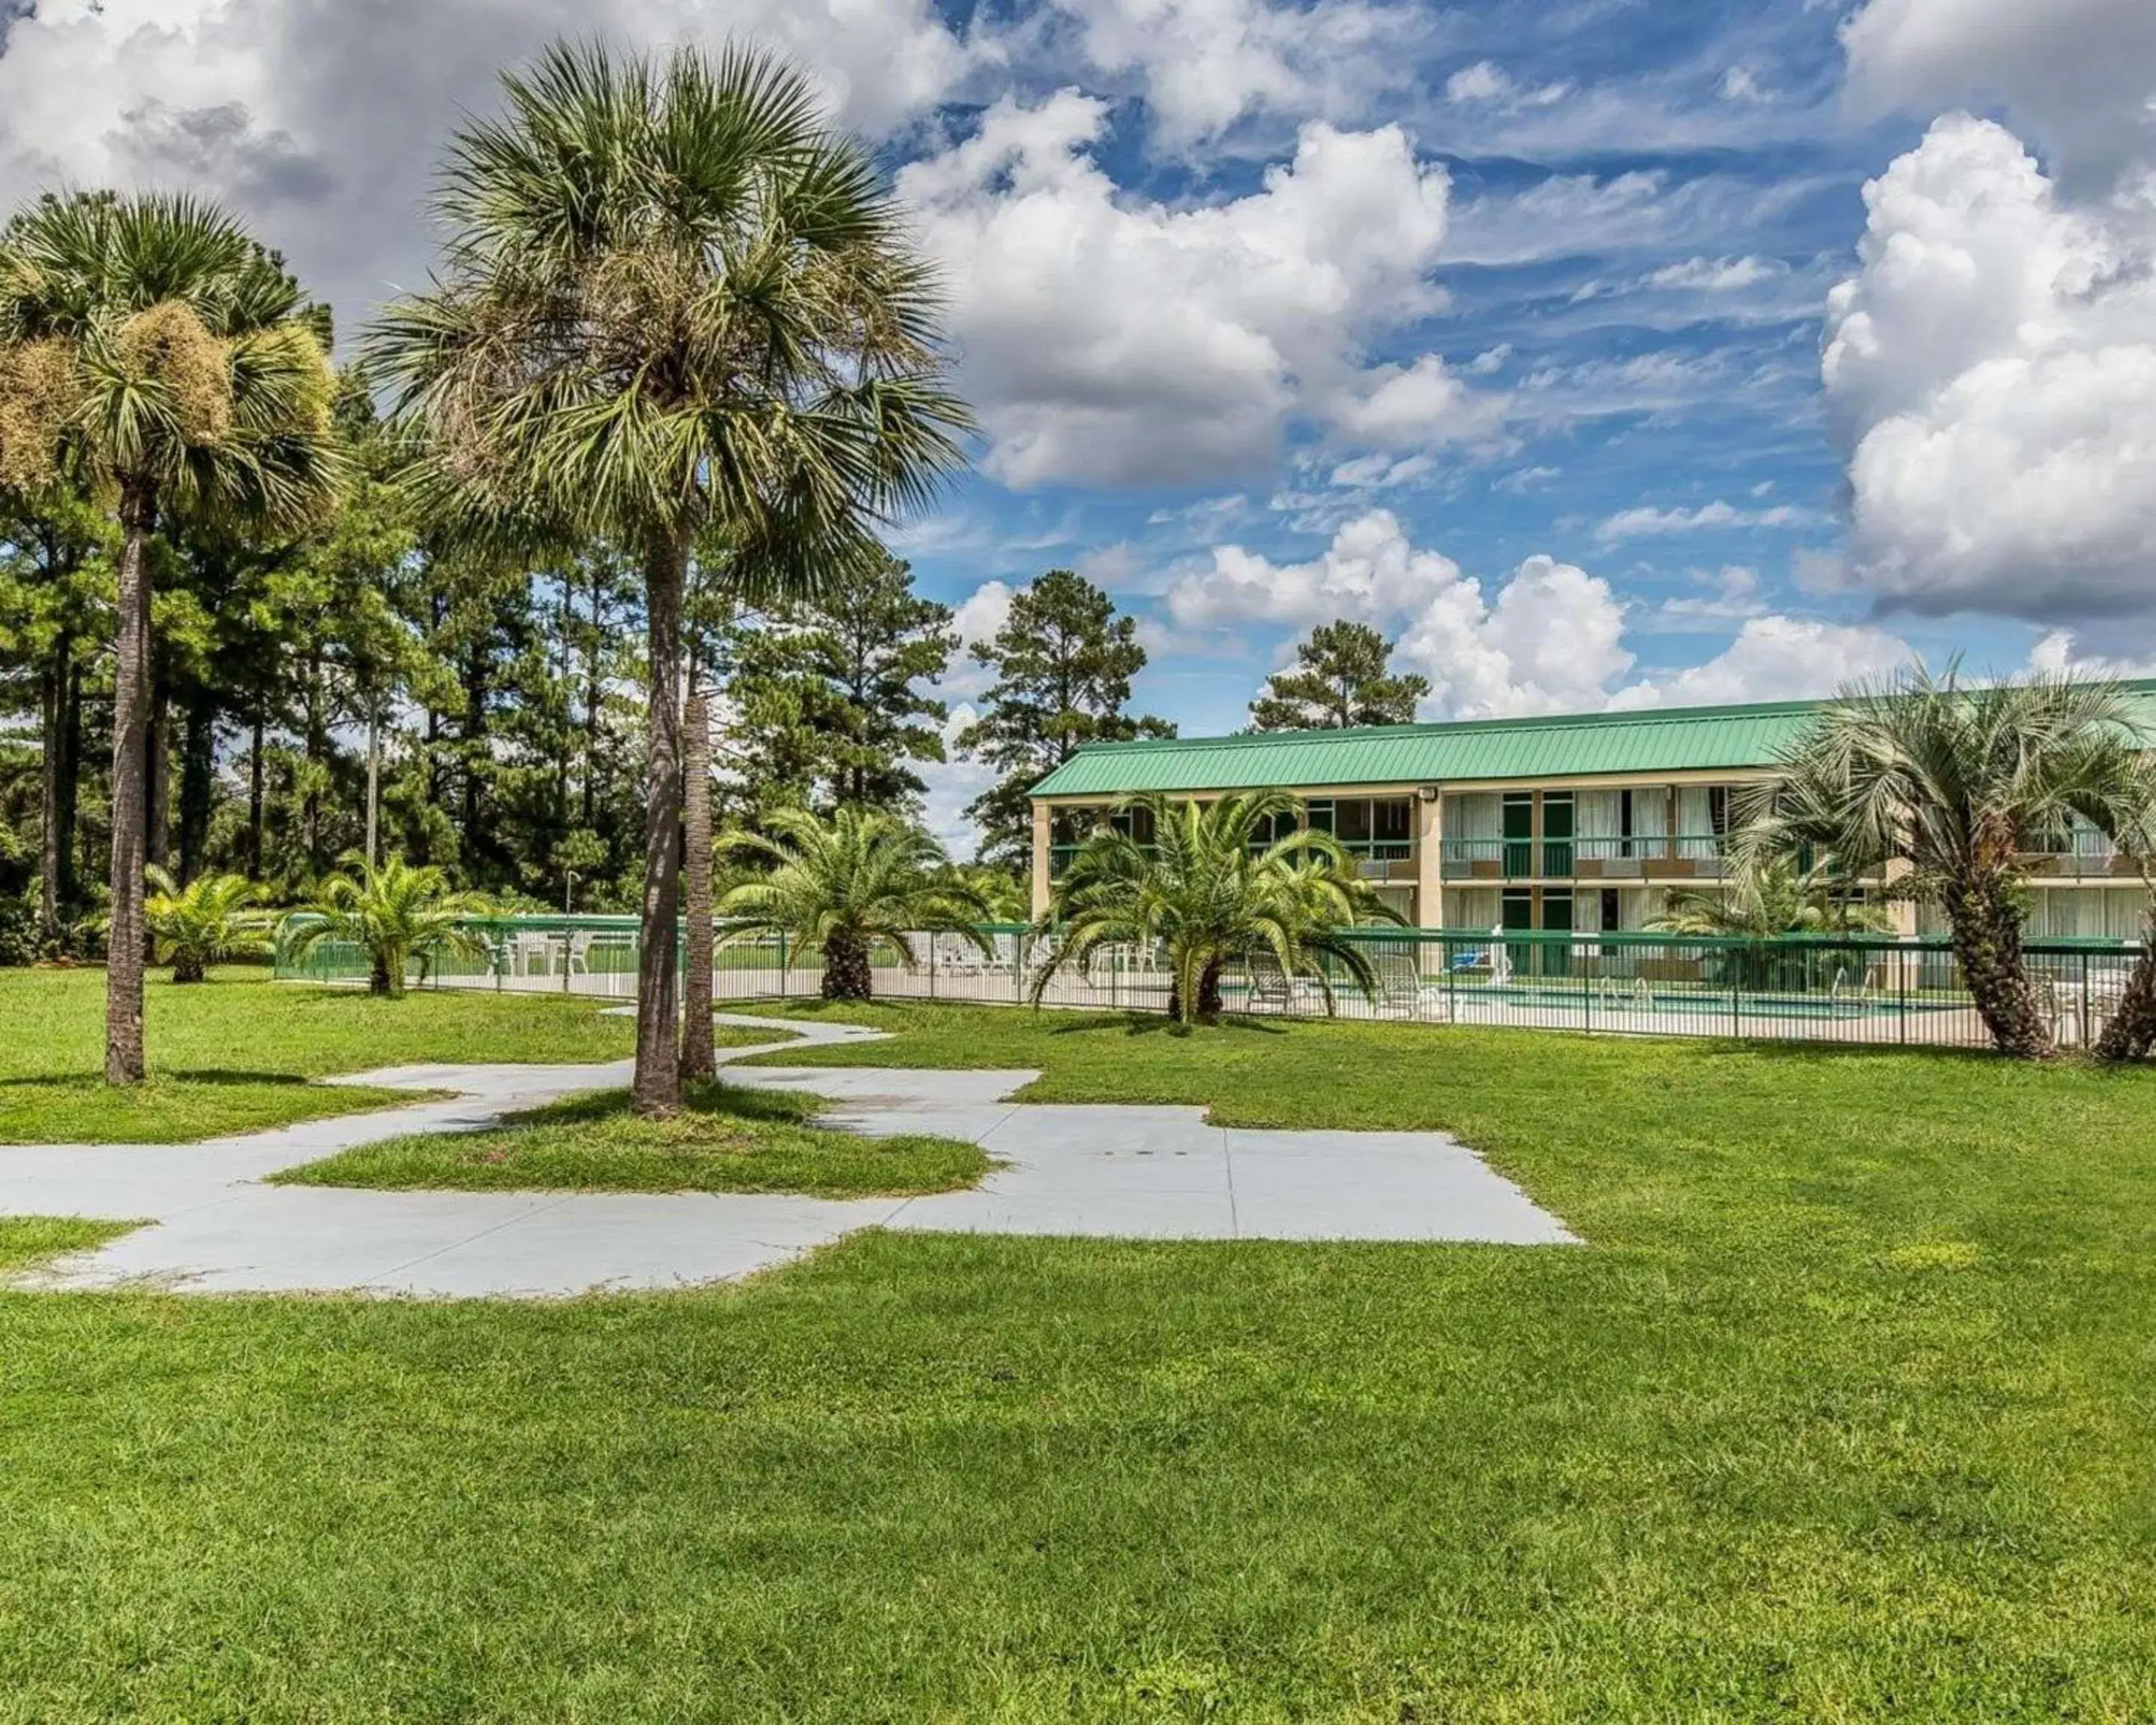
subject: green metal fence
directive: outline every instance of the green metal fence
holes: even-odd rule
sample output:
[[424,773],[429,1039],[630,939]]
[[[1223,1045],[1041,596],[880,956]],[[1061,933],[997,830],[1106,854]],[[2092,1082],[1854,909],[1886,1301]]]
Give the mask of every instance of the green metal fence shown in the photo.
[[[1683,937],[1656,933],[1366,928],[1351,935],[1368,954],[1376,984],[1367,995],[1337,966],[1323,976],[1285,977],[1262,959],[1229,965],[1220,981],[1229,1011],[1310,1018],[1332,1011],[1344,1018],[1440,1024],[1470,1024],[1642,1034],[1712,1035],[1868,1044],[1985,1047],[1989,1042],[1946,942],[1871,936]],[[634,998],[639,953],[637,919],[626,916],[501,917],[474,923],[480,950],[413,967],[411,986]],[[909,955],[886,942],[871,955],[875,991],[884,998],[1019,1004],[1031,999],[1055,940],[1020,924],[983,925],[978,944],[956,934],[916,935]],[[2044,940],[2024,948],[2041,1007],[2062,1045],[2086,1045],[2117,1008],[2138,947],[2100,940]],[[1052,973],[1040,998],[1050,1006],[1164,1012],[1170,983],[1158,950],[1114,946]],[[731,934],[721,929],[715,990],[723,1003],[816,994],[820,957],[772,934]],[[295,963],[280,955],[279,976],[326,983],[364,983],[368,963],[357,948],[325,942]]]

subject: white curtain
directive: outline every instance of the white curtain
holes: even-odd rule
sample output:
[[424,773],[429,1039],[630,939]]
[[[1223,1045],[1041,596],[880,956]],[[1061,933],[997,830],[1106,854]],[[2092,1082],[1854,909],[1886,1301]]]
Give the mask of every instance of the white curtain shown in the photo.
[[1444,835],[1447,839],[1493,840],[1502,836],[1502,803],[1499,793],[1474,793],[1445,798],[1443,814]]
[[1688,786],[1679,788],[1677,830],[1681,836],[1677,854],[1681,859],[1709,860],[1717,853],[1713,839],[1708,786]]
[[[1590,790],[1579,793],[1575,798],[1576,834],[1581,839],[1610,839],[1620,836],[1621,793],[1614,790]],[[1593,854],[1599,855],[1612,854],[1614,847],[1599,845]]]

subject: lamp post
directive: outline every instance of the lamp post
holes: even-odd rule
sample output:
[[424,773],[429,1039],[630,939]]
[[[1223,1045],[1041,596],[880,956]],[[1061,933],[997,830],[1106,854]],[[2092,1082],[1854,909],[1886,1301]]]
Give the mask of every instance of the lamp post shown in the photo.
[[572,901],[574,884],[578,878],[576,870],[565,869],[564,908],[565,915],[572,914]]

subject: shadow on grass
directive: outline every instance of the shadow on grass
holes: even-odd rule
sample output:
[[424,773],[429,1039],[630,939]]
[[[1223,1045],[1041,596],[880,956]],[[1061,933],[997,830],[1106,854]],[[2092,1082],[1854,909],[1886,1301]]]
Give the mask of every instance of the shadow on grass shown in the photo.
[[[682,1111],[693,1115],[777,1124],[807,1124],[828,1104],[824,1100],[804,1092],[774,1091],[710,1082],[690,1084],[683,1090]],[[625,1088],[575,1096],[536,1108],[504,1114],[503,1125],[588,1126],[628,1116],[630,1094]]]
[[[262,1072],[223,1069],[154,1070],[146,1082],[151,1086],[180,1083],[218,1086],[259,1086],[302,1088],[311,1086],[316,1081],[290,1072]],[[100,1073],[54,1073],[22,1075],[0,1078],[0,1091],[24,1087],[59,1088],[102,1092],[107,1088],[105,1079]]]

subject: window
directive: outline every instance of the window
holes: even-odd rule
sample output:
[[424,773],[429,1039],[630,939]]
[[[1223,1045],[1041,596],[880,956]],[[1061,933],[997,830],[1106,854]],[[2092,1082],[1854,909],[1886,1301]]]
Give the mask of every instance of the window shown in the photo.
[[1620,856],[1629,859],[1635,855],[1635,850],[1631,840],[1635,837],[1634,792],[1628,788],[1620,792],[1620,836],[1624,840],[1620,848]]
[[1605,932],[1620,929],[1622,925],[1620,894],[1615,890],[1604,888],[1599,894],[1599,928]]
[[1378,801],[1373,806],[1373,839],[1383,845],[1404,845],[1410,841],[1413,830],[1412,802],[1407,798],[1389,798]]
[[1345,845],[1366,845],[1372,837],[1372,807],[1367,799],[1336,801],[1334,835]]
[[1728,829],[1728,788],[1725,786],[1712,786],[1708,788],[1707,798],[1710,831],[1717,838],[1726,836]]

